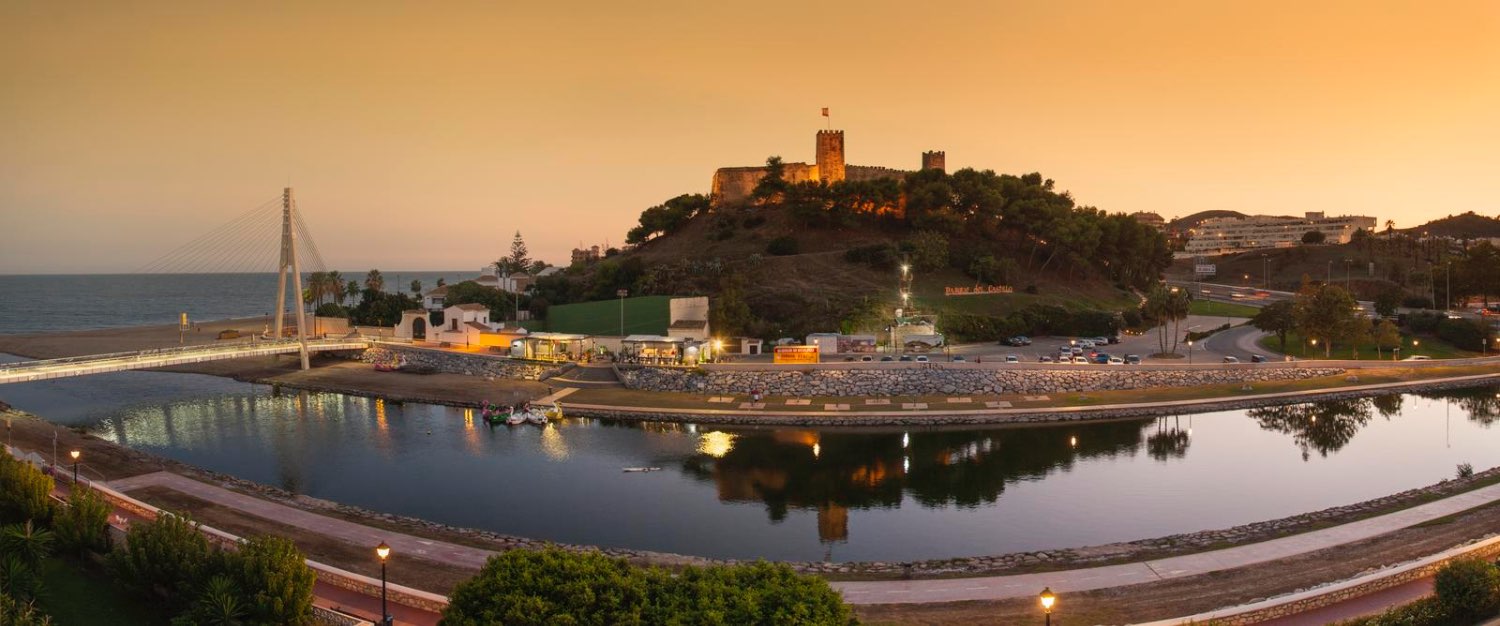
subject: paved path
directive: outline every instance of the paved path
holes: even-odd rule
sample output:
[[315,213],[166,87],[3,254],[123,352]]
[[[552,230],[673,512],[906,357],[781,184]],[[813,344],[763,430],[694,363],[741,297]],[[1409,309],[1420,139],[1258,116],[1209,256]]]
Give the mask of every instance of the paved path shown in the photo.
[[950,579],[842,582],[832,583],[851,604],[917,603],[989,600],[1032,596],[1045,586],[1057,591],[1082,591],[1186,577],[1261,563],[1359,541],[1500,500],[1500,484],[1486,487],[1414,507],[1342,525],[1262,542],[1206,552],[1142,562],[1044,573]]
[[153,486],[165,487],[181,493],[269,520],[298,527],[332,538],[360,546],[373,546],[383,541],[396,553],[478,570],[494,552],[477,548],[415,537],[322,515],[247,495],[171,473],[161,471],[109,482],[109,487],[122,492]]
[[1427,577],[1369,594],[1348,599],[1335,604],[1290,616],[1261,623],[1261,626],[1320,626],[1354,618],[1377,614],[1393,607],[1411,602],[1431,594],[1433,590],[1433,578]]

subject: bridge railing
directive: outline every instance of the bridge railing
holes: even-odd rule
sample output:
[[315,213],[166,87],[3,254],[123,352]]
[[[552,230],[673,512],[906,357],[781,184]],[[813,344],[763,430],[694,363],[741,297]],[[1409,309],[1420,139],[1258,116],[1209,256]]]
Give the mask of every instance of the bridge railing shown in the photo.
[[[249,349],[259,349],[298,346],[298,339],[265,340],[251,339],[238,341],[151,349],[143,350],[85,355],[0,364],[0,374],[34,369],[83,363],[100,363],[109,361],[136,360],[144,358],[169,356],[183,354],[211,354],[242,351]],[[308,346],[350,343],[348,339],[308,340]]]

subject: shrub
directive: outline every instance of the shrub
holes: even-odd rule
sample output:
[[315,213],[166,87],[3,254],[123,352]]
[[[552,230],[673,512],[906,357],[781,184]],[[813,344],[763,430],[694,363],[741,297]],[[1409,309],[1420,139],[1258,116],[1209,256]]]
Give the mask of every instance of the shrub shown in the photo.
[[0,594],[0,623],[9,626],[51,626],[53,622],[49,617],[34,607],[30,601],[22,601],[6,594]]
[[894,246],[885,243],[881,243],[847,249],[844,254],[844,259],[848,262],[865,264],[876,270],[893,270],[897,267],[898,252]]
[[500,623],[513,625],[550,624],[608,625],[641,623],[641,609],[648,597],[644,577],[625,562],[596,553],[576,553],[550,548],[540,551],[514,550],[490,558],[476,576],[459,584],[451,595],[440,624],[444,626],[475,626]]
[[1442,606],[1435,597],[1428,596],[1404,605],[1397,606],[1377,615],[1340,622],[1338,626],[1441,626],[1448,623],[1448,617]]
[[1444,611],[1456,619],[1474,619],[1491,616],[1500,608],[1500,570],[1495,565],[1477,558],[1465,558],[1452,561],[1439,570],[1435,577],[1434,585],[1437,599]]
[[51,509],[51,502],[49,497],[54,485],[52,478],[44,474],[30,464],[6,454],[0,454],[0,507],[16,515],[20,518],[45,523],[50,519]]
[[1432,312],[1417,312],[1407,317],[1407,325],[1410,330],[1417,333],[1427,333],[1434,332],[1437,328],[1440,322],[1444,319],[1443,315]]
[[55,535],[49,530],[39,527],[31,519],[23,523],[8,525],[0,529],[0,554],[17,557],[27,566],[35,570],[40,567],[41,563],[52,554]]
[[187,613],[177,617],[172,622],[173,626],[188,626],[242,624],[247,615],[247,611],[239,590],[231,579],[223,574],[210,579]]
[[60,547],[65,550],[80,554],[90,551],[97,552],[105,552],[109,549],[108,520],[112,507],[104,497],[92,489],[79,488],[72,491],[69,496],[68,505],[60,510],[55,516],[53,526]]
[[1458,348],[1477,352],[1482,350],[1487,336],[1487,329],[1483,322],[1465,319],[1449,319],[1445,317],[1437,323],[1436,333],[1438,337]]
[[949,266],[949,240],[947,236],[939,232],[927,230],[918,232],[904,243],[909,247],[913,265],[919,270],[937,270]]
[[1457,465],[1456,474],[1458,479],[1464,479],[1471,478],[1474,474],[1474,470],[1472,464],[1465,462]]
[[348,318],[348,310],[339,303],[325,303],[317,307],[314,314],[321,317]]
[[186,604],[192,596],[184,590],[189,590],[222,567],[222,558],[199,531],[198,525],[185,516],[164,514],[153,521],[139,522],[132,525],[127,533],[123,547],[116,549],[110,556],[111,567],[123,583],[140,591],[159,595],[181,605]]
[[[287,538],[261,536],[249,539],[235,552],[226,554],[224,569],[236,587],[243,592],[242,598],[248,623],[273,625],[300,623],[310,616],[315,575],[306,565],[304,554]],[[215,590],[209,586],[201,596],[208,599]]]
[[799,247],[797,240],[789,236],[782,236],[771,240],[766,247],[766,253],[776,256],[794,255],[798,253]]
[[[43,583],[37,568],[28,563],[20,554],[4,554],[0,559],[0,595],[26,602],[36,598],[42,591]],[[0,624],[7,623],[0,620]]]
[[491,558],[477,576],[457,586],[439,624],[446,626],[462,626],[484,624],[648,624],[845,625],[855,623],[840,597],[823,579],[798,574],[785,565],[762,563],[732,566],[688,567],[676,575],[658,568],[634,568],[623,560],[596,553],[575,553],[552,548],[539,551],[514,550]]

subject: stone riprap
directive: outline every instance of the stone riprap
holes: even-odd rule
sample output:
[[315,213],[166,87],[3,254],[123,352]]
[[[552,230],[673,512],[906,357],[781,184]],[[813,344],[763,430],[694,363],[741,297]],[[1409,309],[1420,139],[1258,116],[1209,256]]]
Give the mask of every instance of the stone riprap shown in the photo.
[[533,362],[479,354],[470,354],[437,350],[386,345],[380,345],[366,350],[359,354],[358,360],[368,363],[390,363],[400,356],[407,366],[440,373],[448,373],[472,376],[541,381],[573,368],[573,363],[557,364]]
[[711,370],[699,368],[621,367],[618,374],[625,387],[638,390],[722,394],[746,394],[756,391],[768,395],[803,396],[900,396],[974,394],[1038,394],[1197,386],[1203,385],[1298,380],[1343,374],[1346,369],[1326,367],[1292,368],[1288,367],[1266,368],[1234,366],[1210,369],[1137,369],[1130,367],[1081,367],[1077,369],[993,369],[945,367],[930,365],[897,368],[789,369],[784,366],[774,369]]

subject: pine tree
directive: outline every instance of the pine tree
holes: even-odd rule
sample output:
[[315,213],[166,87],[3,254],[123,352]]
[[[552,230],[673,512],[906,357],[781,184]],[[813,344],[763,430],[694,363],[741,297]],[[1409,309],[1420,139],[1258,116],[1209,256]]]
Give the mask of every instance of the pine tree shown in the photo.
[[510,272],[516,273],[523,272],[530,266],[531,261],[528,255],[528,250],[521,233],[517,231],[511,245],[510,255],[507,260]]

